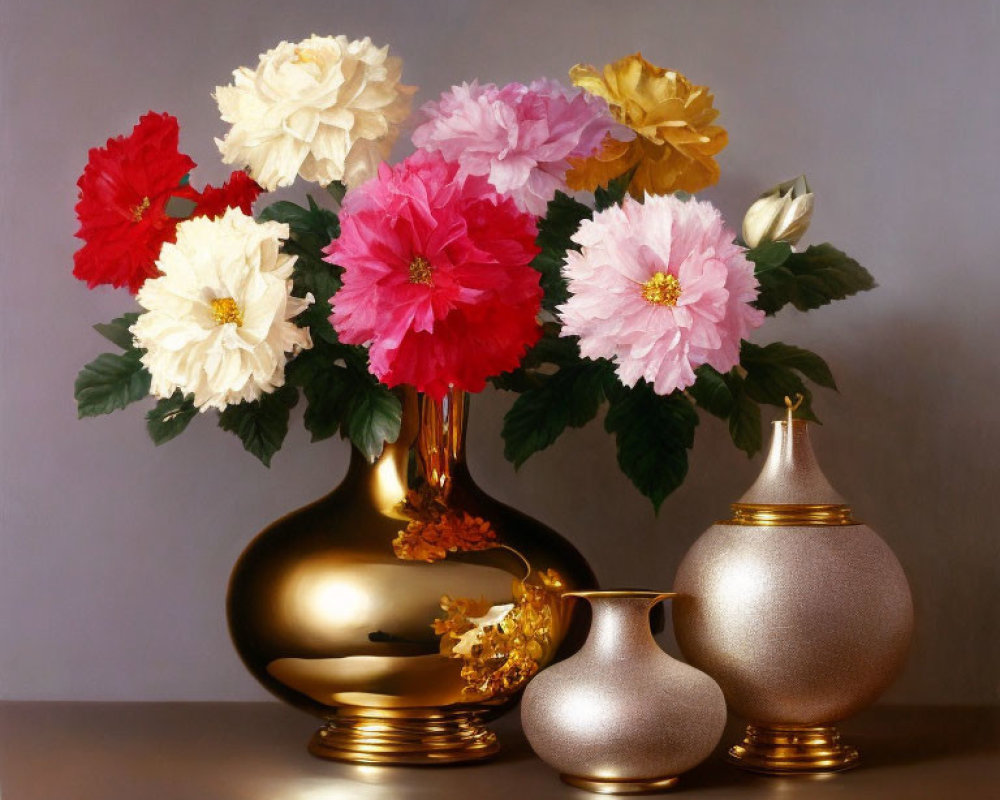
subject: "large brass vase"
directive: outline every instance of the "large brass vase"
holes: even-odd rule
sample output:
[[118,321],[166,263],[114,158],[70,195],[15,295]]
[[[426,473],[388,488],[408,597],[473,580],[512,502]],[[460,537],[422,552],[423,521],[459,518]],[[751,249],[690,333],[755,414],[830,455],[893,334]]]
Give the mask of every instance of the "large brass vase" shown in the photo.
[[472,480],[465,463],[466,395],[455,392],[438,401],[410,392],[402,394],[404,410],[401,434],[373,464],[354,450],[345,480],[327,496],[275,522],[254,539],[237,562],[230,581],[227,606],[231,637],[250,672],[275,696],[325,719],[308,748],[316,756],[362,763],[395,764],[453,763],[487,758],[499,748],[495,736],[482,722],[510,705],[530,678],[553,659],[572,626],[560,600],[563,591],[595,587],[595,577],[580,554],[553,530],[484,494]]
[[689,662],[711,675],[722,687],[730,708],[749,722],[744,739],[729,750],[730,759],[741,767],[757,772],[781,774],[836,771],[852,767],[858,762],[858,750],[842,742],[834,724],[868,706],[891,683],[905,662],[913,627],[913,609],[906,577],[891,549],[871,528],[855,520],[851,510],[823,476],[810,445],[808,422],[791,419],[775,423],[771,451],[759,479],[733,508],[732,519],[712,526],[689,550],[679,567],[675,582],[674,622],[678,643]]

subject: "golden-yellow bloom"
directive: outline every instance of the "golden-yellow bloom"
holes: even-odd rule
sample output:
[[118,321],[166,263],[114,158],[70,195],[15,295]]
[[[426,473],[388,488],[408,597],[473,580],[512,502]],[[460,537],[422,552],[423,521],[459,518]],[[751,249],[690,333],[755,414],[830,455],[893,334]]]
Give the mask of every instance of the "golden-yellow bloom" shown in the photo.
[[709,87],[693,85],[683,74],[655,66],[636,53],[604,67],[603,73],[588,65],[577,65],[569,71],[572,83],[590,93],[605,99],[614,118],[638,134],[632,141],[624,142],[608,136],[597,154],[588,158],[574,160],[566,179],[571,189],[591,191],[635,167],[635,172],[628,188],[632,196],[641,197],[643,193],[664,194],[679,190],[694,193],[718,181],[719,168],[713,157],[726,146],[728,138],[724,128],[711,124],[718,115]]

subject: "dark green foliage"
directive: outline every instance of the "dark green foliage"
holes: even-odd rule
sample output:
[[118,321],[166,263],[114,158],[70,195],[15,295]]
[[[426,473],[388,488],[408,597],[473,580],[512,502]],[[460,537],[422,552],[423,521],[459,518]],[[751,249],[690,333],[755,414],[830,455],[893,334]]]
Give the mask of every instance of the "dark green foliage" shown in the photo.
[[772,315],[789,303],[801,311],[811,310],[857,293],[875,288],[876,284],[870,273],[856,261],[828,243],[812,246],[797,254],[786,243],[771,243],[748,251],[748,256],[756,265],[755,273],[760,283],[760,291],[755,305],[766,313]]
[[128,330],[136,322],[139,316],[139,312],[131,312],[125,314],[109,323],[100,323],[93,325],[93,329],[120,348],[127,351],[134,349],[132,334]]
[[122,354],[105,353],[99,356],[80,371],[74,385],[74,394],[77,404],[79,418],[111,413],[147,396],[150,388],[151,377],[141,363],[142,351],[132,349]]
[[567,250],[580,248],[571,239],[582,221],[590,218],[592,210],[562,192],[557,192],[553,200],[549,202],[546,216],[538,221],[539,232],[535,243],[542,249],[532,262],[532,266],[542,274],[541,283],[544,292],[543,307],[551,311],[568,299],[565,280],[562,275],[562,268]]
[[698,417],[691,403],[685,395],[679,392],[664,396],[656,394],[648,383],[640,381],[633,389],[620,388],[610,395],[610,407],[605,420],[605,429],[616,436],[618,462],[621,469],[644,496],[648,497],[657,511],[665,498],[682,484],[688,469],[687,450],[693,446]]
[[219,424],[222,429],[235,433],[247,451],[254,455],[266,466],[270,466],[271,458],[280,448],[287,433],[290,411],[296,405],[298,393],[295,387],[286,385],[264,395],[256,400],[228,406],[219,416]]
[[302,388],[308,403],[303,420],[314,442],[339,434],[350,440],[371,462],[381,453],[384,443],[395,441],[399,434],[402,415],[402,406],[397,396],[374,378],[367,370],[367,354],[360,348],[317,342],[313,349],[302,353],[287,367],[288,380]]
[[604,398],[604,387],[609,379],[614,379],[610,364],[604,361],[581,360],[563,367],[553,374],[541,377],[538,386],[522,392],[505,417],[502,433],[505,443],[504,454],[517,468],[533,454],[551,445],[567,427],[581,427],[595,417]]
[[157,446],[174,438],[184,431],[189,423],[198,413],[193,401],[193,395],[184,396],[178,389],[170,398],[161,398],[156,404],[146,415],[147,429],[150,437]]
[[622,175],[610,181],[606,187],[599,187],[594,191],[595,211],[601,211],[614,205],[620,205],[628,192],[628,187],[638,167],[633,167]]

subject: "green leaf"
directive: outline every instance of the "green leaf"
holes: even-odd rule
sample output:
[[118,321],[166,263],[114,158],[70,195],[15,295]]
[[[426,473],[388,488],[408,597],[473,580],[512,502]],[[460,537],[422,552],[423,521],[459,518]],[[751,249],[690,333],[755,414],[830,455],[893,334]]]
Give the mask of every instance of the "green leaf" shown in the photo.
[[696,382],[688,388],[688,392],[695,400],[699,407],[721,419],[728,420],[733,412],[735,403],[733,394],[726,382],[725,377],[707,364],[696,369]]
[[698,423],[698,416],[689,400],[679,391],[665,396],[656,394],[651,385],[643,381],[633,388],[614,393],[605,422],[605,429],[616,436],[619,466],[641,493],[650,499],[657,511],[666,497],[682,484],[688,470],[687,450],[693,446],[695,429]]
[[757,268],[756,274],[761,286],[755,305],[770,316],[789,303],[801,311],[811,310],[857,293],[875,288],[876,284],[873,277],[865,268],[829,243],[811,246],[801,253],[790,253],[785,261],[777,266],[770,266],[766,269]]
[[760,279],[761,274],[780,268],[792,253],[792,247],[786,242],[780,241],[764,242],[754,248],[747,250],[746,257],[755,264],[755,275]]
[[567,250],[580,248],[571,238],[584,220],[590,218],[592,212],[588,207],[561,192],[557,192],[553,200],[549,202],[545,218],[540,219],[538,223],[539,232],[535,243],[542,249],[533,261],[532,266],[542,274],[541,283],[544,292],[543,306],[550,311],[568,299],[565,279],[561,273]]
[[311,196],[307,196],[310,207],[306,208],[290,201],[278,201],[262,209],[258,216],[259,221],[276,221],[289,225],[292,239],[305,244],[311,244],[313,240],[321,242],[320,247],[324,246],[339,235],[339,220],[337,214],[331,210],[320,207]]
[[241,440],[245,449],[259,459],[264,465],[269,467],[272,456],[280,449],[288,430],[290,411],[296,404],[298,397],[297,389],[293,386],[285,385],[268,394],[262,395],[259,399],[229,406],[219,415],[219,424],[222,429],[235,433]]
[[747,395],[757,402],[784,408],[784,398],[789,396],[793,401],[798,394],[803,395],[803,402],[797,413],[801,418],[819,422],[812,410],[812,393],[806,386],[800,376],[778,358],[776,351],[767,351],[763,348],[744,341],[741,348],[741,365],[746,373],[743,384]]
[[325,187],[328,193],[338,205],[338,206],[342,204],[343,199],[347,192],[347,188],[343,181],[333,181]]
[[262,210],[258,217],[262,221],[273,220],[289,224],[291,236],[283,243],[282,252],[296,256],[292,277],[293,281],[292,295],[302,298],[311,293],[315,302],[295,319],[299,327],[308,327],[314,338],[322,339],[332,344],[337,344],[336,334],[329,320],[331,309],[329,300],[341,287],[341,268],[323,260],[323,249],[340,234],[339,219],[335,213],[318,205],[312,196],[308,196],[308,209],[288,201],[279,201]]
[[606,187],[598,187],[594,193],[596,211],[601,211],[614,205],[620,205],[627,193],[629,185],[637,169],[637,165],[618,177],[610,181]]
[[193,401],[193,395],[186,396],[178,389],[170,398],[163,398],[158,401],[154,408],[147,413],[146,417],[148,433],[153,442],[158,446],[174,438],[184,431],[189,423],[198,413]]
[[338,433],[347,438],[371,461],[381,453],[385,442],[395,441],[399,434],[402,416],[402,408],[399,399],[367,371],[367,354],[361,348],[318,342],[313,349],[300,354],[288,366],[286,373],[289,382],[302,387],[308,403],[303,422],[316,442]]
[[110,341],[126,351],[134,349],[133,338],[128,329],[137,321],[139,316],[139,312],[130,312],[107,323],[100,323],[93,325],[93,329]]
[[780,365],[796,370],[818,385],[836,390],[836,383],[827,363],[818,355],[806,349],[778,342],[761,347],[744,342],[741,351],[741,363],[760,363]]
[[523,391],[505,416],[502,433],[505,444],[504,456],[519,468],[531,455],[550,446],[567,427],[581,427],[594,418],[605,396],[604,391],[610,367],[609,362],[585,360],[564,367],[552,375],[544,378],[540,386]]
[[742,378],[730,373],[724,377],[733,397],[733,407],[729,420],[729,429],[731,437],[736,447],[743,451],[750,457],[760,451],[763,445],[763,437],[760,407],[746,392]]
[[386,442],[394,442],[399,436],[402,417],[402,406],[399,398],[383,385],[366,380],[352,393],[348,400],[346,414],[347,435],[354,446],[372,463],[380,455]]
[[104,353],[83,368],[76,379],[74,389],[79,418],[106,414],[143,398],[149,394],[151,377],[140,361],[143,351],[131,350],[123,354]]

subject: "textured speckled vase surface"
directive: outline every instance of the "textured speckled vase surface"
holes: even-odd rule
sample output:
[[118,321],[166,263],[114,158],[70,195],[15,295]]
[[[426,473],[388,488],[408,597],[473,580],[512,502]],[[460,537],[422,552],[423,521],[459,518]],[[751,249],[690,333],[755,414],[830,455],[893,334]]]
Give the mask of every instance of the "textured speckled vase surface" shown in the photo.
[[560,595],[567,589],[595,587],[594,576],[579,552],[551,529],[486,495],[473,482],[465,464],[466,395],[455,391],[438,401],[409,391],[403,394],[403,424],[398,438],[371,464],[355,449],[346,478],[332,493],[270,525],[247,547],[234,568],[228,592],[228,619],[234,644],[250,672],[273,694],[326,720],[308,747],[318,757],[374,764],[444,764],[484,759],[497,751],[496,737],[482,722],[512,705],[532,674],[549,663],[574,627],[583,641],[585,617],[573,622]]
[[706,674],[669,656],[659,648],[650,631],[650,612],[655,603],[674,595],[653,592],[595,591],[568,593],[589,600],[592,608],[591,632],[578,654],[541,672],[528,685],[521,703],[522,725],[529,742],[539,757],[560,772],[566,783],[603,794],[631,794],[657,791],[673,786],[679,775],[706,759],[719,741],[727,718],[722,689]]
[[849,768],[858,762],[857,750],[840,742],[834,723],[864,709],[886,689],[904,665],[913,629],[913,608],[908,584],[901,566],[886,543],[867,526],[857,522],[848,507],[822,474],[811,448],[808,423],[798,420],[775,421],[770,455],[757,482],[733,508],[733,519],[714,525],[696,541],[679,566],[675,582],[674,624],[678,643],[688,660],[714,677],[723,688],[730,708],[749,722],[744,740],[730,749],[730,759],[744,768],[765,773],[825,772]]

